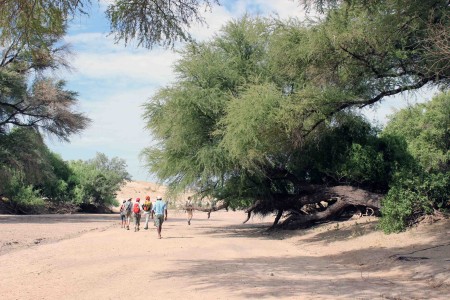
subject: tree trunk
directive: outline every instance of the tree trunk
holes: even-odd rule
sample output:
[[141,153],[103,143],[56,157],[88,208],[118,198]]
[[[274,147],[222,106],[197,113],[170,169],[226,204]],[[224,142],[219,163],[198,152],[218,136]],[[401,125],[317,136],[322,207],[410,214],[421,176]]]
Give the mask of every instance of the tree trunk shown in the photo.
[[[338,216],[346,207],[353,206],[362,206],[376,211],[380,209],[380,203],[383,195],[371,192],[358,188],[350,186],[337,186],[331,187],[315,185],[307,185],[302,187],[300,195],[277,194],[273,196],[269,205],[262,200],[258,200],[251,206],[244,211],[247,213],[247,219],[242,223],[246,223],[250,218],[252,213],[269,213],[276,210],[277,214],[271,229],[278,225],[278,223],[284,211],[291,212],[290,216],[281,223],[281,227],[288,228],[301,227],[312,223],[326,220]],[[320,205],[320,212],[316,209],[309,213],[302,214],[301,212],[305,205],[316,205],[322,201],[333,204],[326,206]]]
[[278,210],[276,217],[273,224],[270,228],[271,229],[275,228],[277,225],[280,219],[281,218],[284,211],[285,210],[280,209],[282,210]]
[[323,211],[305,215],[294,214],[289,217],[280,225],[284,228],[298,228],[315,222],[327,220],[340,214],[345,207],[352,206],[362,206],[377,210],[380,208],[380,202],[384,195],[368,192],[368,191],[350,186],[336,186],[334,187],[326,187],[318,190],[314,193],[300,198],[300,202],[307,204],[314,203],[318,203],[326,199],[337,199],[335,203],[329,206]]
[[211,212],[220,210],[224,209],[228,210],[228,204],[224,202],[225,203],[220,204],[220,205],[209,208],[206,208],[195,206],[192,207],[192,210],[202,211],[203,212],[207,212],[208,220],[210,217]]
[[313,214],[307,215],[292,215],[285,220],[281,225],[282,227],[287,229],[292,228],[298,228],[319,221],[326,220],[334,216],[339,214],[345,207],[349,205],[349,204],[339,198],[334,204],[330,206],[324,211]]

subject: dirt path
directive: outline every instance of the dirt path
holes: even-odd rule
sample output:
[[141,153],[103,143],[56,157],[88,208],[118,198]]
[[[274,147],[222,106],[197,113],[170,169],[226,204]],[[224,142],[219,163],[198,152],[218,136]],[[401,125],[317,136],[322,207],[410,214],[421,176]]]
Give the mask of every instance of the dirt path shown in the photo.
[[202,214],[196,214],[191,226],[187,225],[183,214],[172,211],[163,229],[163,239],[158,240],[154,230],[136,232],[121,230],[117,215],[19,216],[0,216],[0,283],[1,299],[132,299],[137,296],[146,299],[401,299],[446,299],[450,291],[450,239],[448,222],[395,235],[386,236],[372,230],[376,221],[368,219],[343,223],[338,227],[334,224],[327,224],[311,230],[268,234],[264,230],[269,220],[253,219],[244,225],[240,224],[245,216],[240,212],[215,212],[209,220]]

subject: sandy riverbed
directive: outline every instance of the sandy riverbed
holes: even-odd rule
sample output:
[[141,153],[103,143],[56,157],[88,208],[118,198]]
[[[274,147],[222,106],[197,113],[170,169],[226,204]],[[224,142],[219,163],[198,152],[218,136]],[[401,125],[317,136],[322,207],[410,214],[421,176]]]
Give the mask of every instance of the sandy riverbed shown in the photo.
[[138,297],[145,299],[376,299],[448,299],[450,292],[450,221],[441,221],[432,225],[423,225],[398,235],[385,235],[373,229],[377,221],[374,217],[351,220],[338,224],[330,223],[306,230],[269,233],[265,231],[272,219],[253,218],[246,224],[240,224],[246,218],[242,212],[215,212],[208,220],[205,213],[196,213],[191,226],[187,225],[183,211],[170,211],[168,221],[164,224],[163,239],[157,240],[154,228],[137,232],[121,229],[118,215],[80,215],[0,216],[0,283],[1,299],[131,299]]

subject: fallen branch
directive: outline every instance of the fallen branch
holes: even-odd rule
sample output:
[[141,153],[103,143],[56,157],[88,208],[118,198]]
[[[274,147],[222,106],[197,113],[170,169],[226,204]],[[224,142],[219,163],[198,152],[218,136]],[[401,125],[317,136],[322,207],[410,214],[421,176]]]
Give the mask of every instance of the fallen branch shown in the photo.
[[366,190],[350,186],[338,186],[330,187],[318,185],[308,185],[303,187],[297,195],[279,194],[272,195],[271,200],[258,200],[251,206],[245,210],[247,217],[243,223],[246,223],[250,218],[252,213],[261,214],[265,215],[272,212],[276,212],[276,216],[271,229],[277,226],[285,211],[288,217],[281,223],[281,227],[300,227],[304,225],[329,219],[340,215],[346,207],[364,207],[367,215],[373,215],[380,209],[380,205],[383,195],[370,192]]
[[[211,212],[218,211],[224,209],[228,211],[228,204],[224,202],[217,206],[213,206],[209,208],[205,208],[197,206],[190,207],[189,209],[205,212],[207,212],[208,216],[208,220],[210,217]],[[187,208],[188,207],[185,207],[185,211]]]
[[312,214],[301,215],[297,214],[292,214],[282,223],[282,227],[291,228],[301,227],[314,222],[323,221],[339,215],[347,206],[362,206],[366,207],[368,211],[371,211],[371,215],[374,214],[374,210],[378,210],[380,207],[380,203],[383,195],[370,192],[362,189],[349,186],[336,186],[334,187],[326,187],[316,191],[315,193],[300,198],[300,202],[305,203],[318,203],[324,199],[331,199],[329,198],[337,199],[335,203],[327,207],[326,210],[317,212]]
[[334,216],[339,214],[345,207],[349,205],[349,204],[339,198],[335,203],[331,205],[325,211],[314,213],[316,214],[302,215],[297,214],[295,215],[291,215],[280,225],[284,228],[297,228],[315,222],[328,219]]

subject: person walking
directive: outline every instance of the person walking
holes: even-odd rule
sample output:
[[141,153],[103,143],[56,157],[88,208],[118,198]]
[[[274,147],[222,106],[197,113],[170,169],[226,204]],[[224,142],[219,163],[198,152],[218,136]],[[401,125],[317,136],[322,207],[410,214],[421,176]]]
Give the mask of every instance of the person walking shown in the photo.
[[123,202],[121,206],[120,207],[121,224],[121,228],[125,228],[126,226],[126,217],[125,206],[126,200],[123,200]]
[[162,230],[162,226],[163,222],[167,220],[167,205],[163,200],[162,202],[162,197],[158,196],[157,200],[153,206],[152,213],[152,218],[154,213],[155,214],[154,223],[157,228],[158,238],[160,239],[162,238],[161,234]]
[[150,217],[152,209],[152,203],[150,200],[150,196],[146,196],[146,199],[143,205],[142,206],[143,212],[145,219],[145,224],[144,229],[147,230],[148,228],[148,224]]
[[193,217],[193,205],[191,197],[189,196],[187,199],[185,208],[187,215],[187,220],[189,226]]
[[140,198],[136,198],[136,200],[133,206],[133,210],[134,226],[134,230],[135,232],[139,231],[141,215],[142,208],[140,202]]
[[132,201],[131,203],[132,198],[130,198],[125,202],[124,206],[125,216],[126,229],[129,230],[130,223],[131,219],[132,207]]

